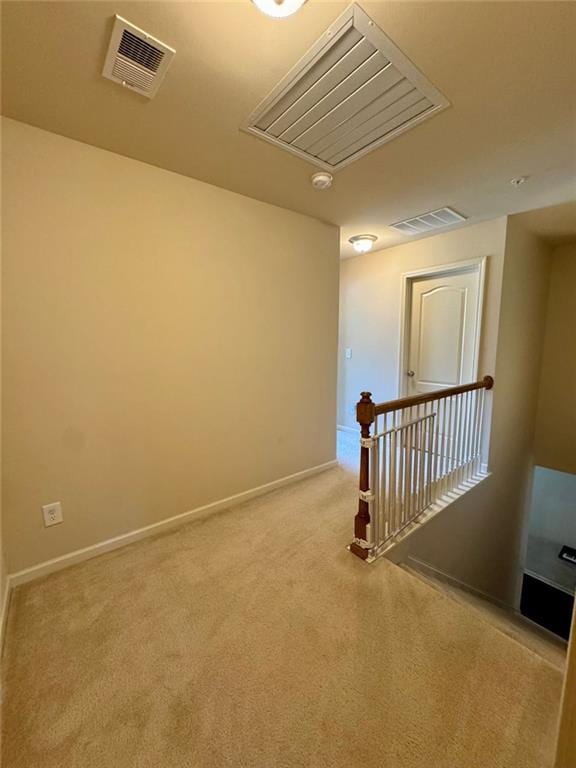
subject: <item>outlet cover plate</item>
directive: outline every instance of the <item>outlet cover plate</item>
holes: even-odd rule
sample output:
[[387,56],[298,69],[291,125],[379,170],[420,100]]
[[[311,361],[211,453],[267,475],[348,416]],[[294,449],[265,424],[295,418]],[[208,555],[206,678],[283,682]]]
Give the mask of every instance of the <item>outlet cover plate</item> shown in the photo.
[[49,527],[63,522],[62,506],[60,502],[56,502],[42,506],[42,510],[45,527]]

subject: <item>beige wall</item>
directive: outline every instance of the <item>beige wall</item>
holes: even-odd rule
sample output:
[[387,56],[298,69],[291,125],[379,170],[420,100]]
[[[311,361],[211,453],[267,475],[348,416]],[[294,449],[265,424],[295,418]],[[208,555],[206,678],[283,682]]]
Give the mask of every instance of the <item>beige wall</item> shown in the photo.
[[518,600],[521,583],[521,569],[524,561],[534,461],[534,445],[537,403],[545,326],[550,272],[550,248],[524,228],[513,215],[508,222],[496,369],[498,391],[494,396],[490,465],[499,486],[498,516],[492,517],[494,539],[493,550],[495,560],[506,574],[508,564],[514,568],[514,597]]
[[576,346],[576,243],[557,248],[553,251],[544,348],[540,381],[536,437],[536,464],[565,472],[576,473],[576,356],[574,352]]
[[[380,401],[396,395],[399,328],[400,277],[403,272],[477,256],[489,256],[479,371],[495,375],[496,386],[488,401],[492,406],[490,453],[489,457],[490,477],[440,514],[397,549],[393,557],[403,559],[410,554],[468,584],[512,605],[516,598],[524,544],[524,524],[533,458],[532,447],[548,274],[548,249],[511,219],[500,219],[344,262],[341,281],[340,420],[353,425],[350,409],[361,389],[371,389]],[[344,347],[353,347],[352,361],[343,360]]]
[[[2,484],[2,411],[1,407],[2,391],[2,377],[0,374],[0,623],[4,617],[2,612],[5,606],[5,602],[7,585],[7,574],[6,561],[4,547],[3,522],[1,490]],[[2,259],[3,251],[1,237],[0,239],[0,372],[2,369],[2,279],[3,270]],[[3,227],[2,208],[2,186],[0,183],[0,235]],[[0,175],[1,173],[3,157],[0,152]],[[0,120],[0,139],[2,135],[2,123]],[[0,640],[2,637],[2,632],[0,627]],[[0,644],[0,655],[2,648]],[[0,675],[0,685],[1,683],[1,673]]]
[[[5,172],[4,441],[4,504],[6,543],[12,572],[334,459],[334,439],[338,281],[338,230],[318,221],[9,120],[4,131]],[[40,506],[58,500],[63,504],[64,524],[44,529]]]
[[[3,660],[4,638],[4,630],[7,621],[8,603],[8,583],[5,557],[4,552],[3,522],[1,493],[2,481],[2,412],[1,405],[2,377],[1,372],[0,375],[0,767],[2,763],[2,722],[4,687],[4,667]],[[1,313],[2,301],[2,244],[0,239],[0,372],[2,369]],[[2,187],[0,183],[0,235],[2,230]],[[0,173],[2,165],[2,153],[0,153]],[[0,120],[0,139],[1,137],[2,125]]]
[[[0,491],[0,622],[4,619],[3,610],[5,606],[5,602],[7,583],[7,578],[6,563],[4,551],[4,544],[2,510],[2,500]],[[2,341],[1,337],[2,307],[2,254],[3,252],[1,238],[0,241],[0,372],[2,368]],[[0,405],[0,490],[2,485],[2,411]],[[2,230],[2,186],[0,183],[0,234]],[[1,404],[2,386],[2,377],[0,374],[0,402]],[[0,152],[0,172],[2,167],[2,156]],[[0,626],[0,641],[2,637],[2,629]],[[0,136],[1,138],[2,125],[0,121]],[[0,643],[0,654],[1,656],[2,647]],[[0,675],[0,686],[1,684],[1,673]]]

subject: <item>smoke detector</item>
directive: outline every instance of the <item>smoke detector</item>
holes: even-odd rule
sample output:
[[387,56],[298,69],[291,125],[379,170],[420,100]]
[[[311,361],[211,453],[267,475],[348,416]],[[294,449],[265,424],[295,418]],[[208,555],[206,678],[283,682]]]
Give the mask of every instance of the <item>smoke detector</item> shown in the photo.
[[102,76],[151,99],[156,93],[175,55],[175,50],[129,22],[120,16],[116,15]]
[[333,177],[330,173],[324,172],[319,172],[311,175],[311,181],[312,185],[315,189],[322,190],[329,189],[332,185],[333,181]]

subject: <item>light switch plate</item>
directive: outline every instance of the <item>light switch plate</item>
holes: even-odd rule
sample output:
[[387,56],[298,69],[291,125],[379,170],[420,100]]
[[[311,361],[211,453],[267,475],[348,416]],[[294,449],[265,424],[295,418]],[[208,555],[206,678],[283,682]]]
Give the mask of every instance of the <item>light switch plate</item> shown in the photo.
[[56,502],[42,506],[42,510],[45,527],[49,527],[63,522],[62,506],[60,502]]
[[351,359],[352,357],[352,348],[346,348],[345,351],[345,359]]

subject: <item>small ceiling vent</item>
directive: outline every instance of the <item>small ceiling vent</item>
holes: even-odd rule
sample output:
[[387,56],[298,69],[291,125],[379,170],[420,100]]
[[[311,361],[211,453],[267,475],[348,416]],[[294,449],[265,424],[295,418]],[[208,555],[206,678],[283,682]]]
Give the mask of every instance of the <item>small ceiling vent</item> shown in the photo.
[[111,38],[103,70],[103,76],[135,91],[149,98],[155,95],[175,54],[175,50],[127,21],[116,14]]
[[390,225],[390,226],[404,234],[411,235],[415,235],[427,233],[433,230],[448,227],[466,220],[467,217],[465,217],[449,207],[446,207],[430,212]]
[[266,140],[328,171],[340,169],[449,105],[448,101],[419,71],[358,5],[354,4],[347,9],[256,109],[242,127],[246,131]]

